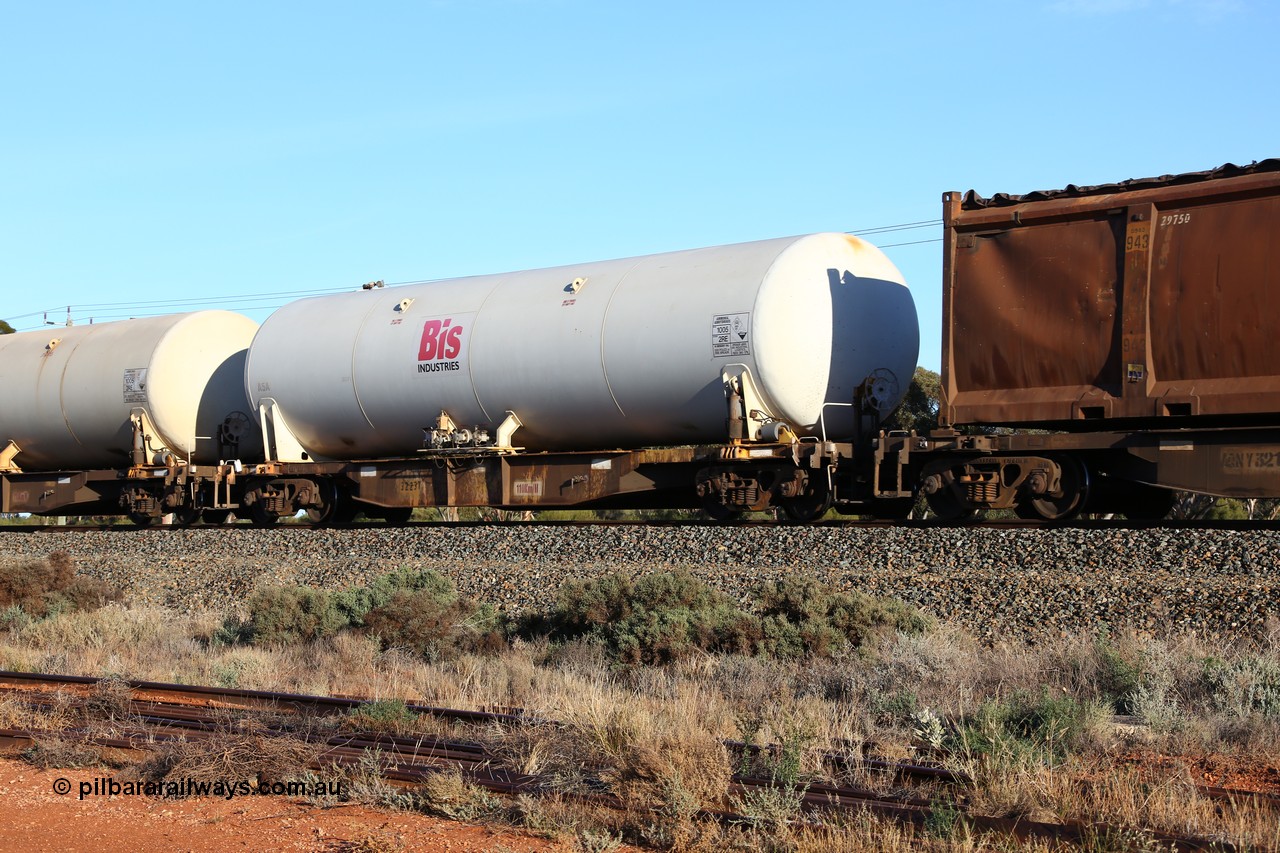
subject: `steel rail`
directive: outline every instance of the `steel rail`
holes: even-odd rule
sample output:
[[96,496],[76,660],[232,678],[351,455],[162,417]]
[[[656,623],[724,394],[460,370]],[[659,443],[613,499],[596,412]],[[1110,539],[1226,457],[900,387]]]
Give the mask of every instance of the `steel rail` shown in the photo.
[[56,533],[81,533],[100,532],[153,535],[176,531],[218,531],[230,534],[243,531],[276,532],[286,535],[320,530],[349,531],[389,529],[404,530],[423,530],[491,528],[676,527],[747,527],[880,529],[884,528],[1030,530],[1057,529],[1106,530],[1210,530],[1247,531],[1280,529],[1280,519],[1223,519],[1201,520],[1169,519],[1149,520],[1077,518],[1063,521],[1008,519],[981,519],[970,521],[944,521],[932,518],[898,520],[850,518],[801,523],[782,520],[756,520],[716,521],[708,519],[674,520],[598,520],[411,522],[401,525],[376,522],[315,526],[302,523],[282,523],[265,529],[246,523],[229,524],[155,525],[142,528],[127,524],[84,525],[0,524],[0,534],[50,535]]
[[[356,766],[366,763],[372,750],[382,777],[395,784],[415,786],[447,768],[455,769],[472,782],[495,793],[512,794],[537,791],[547,787],[541,778],[503,768],[482,744],[446,740],[433,735],[408,736],[366,732],[316,733],[268,727],[258,730],[266,736],[298,736],[323,748],[311,766]],[[153,727],[141,730],[125,730],[106,735],[82,727],[54,733],[0,729],[0,745],[31,746],[42,736],[70,734],[96,746],[121,750],[151,750],[162,744],[198,738],[211,740],[228,733],[221,715],[229,706],[206,704],[196,707],[148,699],[136,699],[136,722]],[[910,796],[893,796],[855,787],[812,783],[790,787],[805,811],[862,810],[922,825],[938,806],[934,801]],[[1116,837],[1118,829],[1106,825],[1076,822],[1050,823],[969,814],[961,810],[958,818],[977,829],[1009,834],[1020,839],[1041,838],[1077,843],[1099,837]],[[335,707],[357,707],[368,700],[195,687],[136,681],[129,686],[144,693],[170,690],[184,699],[196,696],[206,702],[216,695],[258,701],[269,697],[300,711],[301,706],[329,710]],[[25,673],[0,673],[0,685],[51,685],[81,688],[99,683],[95,678],[69,676],[43,676]],[[1144,834],[1173,850],[1235,850],[1234,845],[1146,830]],[[966,781],[961,775],[947,777],[945,769],[873,760],[879,769],[959,783]],[[736,774],[729,793],[780,787],[775,780]],[[417,706],[487,720],[498,718],[528,723],[529,717]],[[610,792],[558,792],[620,808],[624,805]],[[706,811],[703,816],[730,822],[750,822],[749,818],[730,813]],[[729,741],[744,752],[764,753],[768,749]],[[826,757],[860,764],[846,755],[830,752]],[[1240,797],[1248,793],[1217,789],[1224,796]],[[230,708],[265,710],[257,704]],[[46,698],[33,693],[32,699],[39,704]],[[1264,794],[1261,801],[1271,803],[1275,798]]]
[[[213,687],[133,680],[120,680],[139,698],[145,699],[160,696],[183,701],[187,704],[202,704],[213,707],[253,709],[279,709],[283,707],[333,713],[350,712],[373,704],[378,700]],[[540,721],[526,716],[500,712],[453,709],[415,703],[406,703],[405,708],[412,713],[467,722],[524,725]],[[20,689],[46,686],[63,686],[81,689],[92,689],[104,680],[92,677],[0,671],[0,686]]]

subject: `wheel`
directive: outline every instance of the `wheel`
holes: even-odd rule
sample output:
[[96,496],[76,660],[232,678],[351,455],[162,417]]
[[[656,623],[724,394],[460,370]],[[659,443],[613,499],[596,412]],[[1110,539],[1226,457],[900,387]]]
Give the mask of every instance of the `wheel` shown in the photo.
[[224,525],[235,518],[231,510],[218,510],[208,509],[203,511],[202,516],[203,523],[214,525]]
[[352,524],[359,510],[357,503],[353,500],[344,494],[340,494],[337,499],[334,510],[329,520],[330,525],[341,526]]
[[1061,470],[1060,485],[1058,492],[1035,497],[1020,503],[1016,510],[1018,517],[1051,521],[1062,521],[1075,517],[1082,509],[1087,501],[1089,492],[1089,479],[1087,469],[1079,463],[1071,459],[1057,460]]
[[800,523],[811,522],[823,516],[832,505],[833,497],[826,478],[810,475],[807,481],[805,494],[797,497],[782,499],[781,504],[785,513],[790,520]]
[[263,528],[273,527],[279,520],[279,513],[266,509],[262,501],[256,501],[250,507],[250,519],[254,527]]
[[149,514],[142,513],[130,512],[128,516],[131,522],[139,528],[145,528],[154,524],[158,519],[157,517]]
[[306,508],[305,513],[309,524],[314,527],[324,526],[333,520],[338,506],[338,490],[331,480],[321,479],[316,482],[320,502],[320,506]]
[[977,510],[968,506],[959,499],[952,490],[945,485],[934,493],[925,495],[930,510],[938,520],[946,522],[964,522],[974,519],[977,515]]
[[199,508],[190,506],[185,506],[174,511],[173,516],[173,525],[187,528],[201,518],[202,513]]

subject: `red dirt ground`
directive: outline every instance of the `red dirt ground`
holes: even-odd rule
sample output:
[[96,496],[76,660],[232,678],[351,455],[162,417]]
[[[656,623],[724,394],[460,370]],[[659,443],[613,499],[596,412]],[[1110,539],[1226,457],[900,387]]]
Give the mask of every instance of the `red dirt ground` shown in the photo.
[[[409,813],[386,811],[356,805],[322,809],[294,799],[269,796],[205,797],[176,800],[145,797],[78,797],[80,782],[114,775],[106,768],[40,770],[17,760],[0,759],[0,850],[39,853],[58,851],[187,851],[205,853],[245,850],[312,851],[319,853],[392,853],[396,851],[424,851],[430,853],[477,853],[492,851],[531,853],[571,850],[572,839],[551,840],[521,831],[481,827]],[[71,782],[70,794],[60,796],[52,790],[59,777]]]

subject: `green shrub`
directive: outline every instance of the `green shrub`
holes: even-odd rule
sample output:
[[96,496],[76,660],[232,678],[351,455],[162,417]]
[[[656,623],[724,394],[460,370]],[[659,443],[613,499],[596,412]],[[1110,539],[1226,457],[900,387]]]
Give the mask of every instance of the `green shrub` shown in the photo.
[[777,658],[793,659],[805,656],[828,657],[850,647],[862,647],[878,632],[891,630],[918,635],[932,629],[932,620],[913,606],[896,600],[875,598],[859,592],[838,592],[810,579],[786,578],[763,584],[758,594],[764,620],[765,652]]
[[285,644],[331,636],[349,624],[336,605],[333,595],[327,591],[303,586],[281,586],[257,589],[250,597],[247,603],[249,617],[240,630],[240,637],[254,643],[266,644],[277,643]]
[[732,599],[689,574],[682,571],[650,574],[634,580],[617,574],[568,583],[562,589],[552,612],[525,619],[522,630],[525,634],[547,633],[560,640],[582,637],[601,642],[618,662],[656,664],[674,661],[695,652],[762,655],[783,659],[832,656],[865,642],[879,630],[898,630],[917,633],[927,630],[932,622],[917,610],[899,602],[876,599],[857,593],[838,593],[813,580],[790,578],[760,585],[757,614],[741,609]]
[[1098,673],[1098,685],[1104,699],[1112,704],[1117,713],[1134,714],[1138,698],[1143,691],[1144,671],[1141,662],[1133,660],[1134,652],[1127,655],[1115,647],[1106,633],[1102,633],[1094,640],[1094,650],[1097,657]]
[[381,699],[357,706],[348,713],[344,721],[346,729],[361,731],[390,732],[394,733],[411,730],[418,721],[419,715],[409,709],[403,699]]
[[370,611],[385,606],[400,591],[421,591],[439,600],[456,600],[456,592],[450,580],[434,570],[419,570],[402,568],[376,577],[368,586],[352,586],[337,593],[334,598],[334,604],[351,626],[364,626],[366,616]]
[[432,660],[452,657],[461,651],[493,651],[505,645],[501,620],[492,608],[460,599],[450,580],[434,571],[402,569],[382,575],[366,586],[353,586],[336,593],[304,586],[265,587],[254,592],[247,601],[248,617],[243,621],[228,619],[214,637],[221,642],[288,643],[324,638],[352,628],[364,628],[377,635],[385,646],[404,647]]
[[436,588],[400,589],[385,603],[369,611],[364,618],[364,625],[372,633],[379,637],[384,646],[405,648],[431,661],[450,659],[463,652],[478,652],[493,653],[506,646],[500,619],[492,607],[473,603],[459,598],[450,586],[448,595]]
[[631,579],[617,574],[610,574],[595,580],[570,581],[560,589],[550,622],[558,632],[568,636],[576,636],[587,633],[593,628],[622,621],[631,614],[634,591]]
[[1230,662],[1211,657],[1203,660],[1200,678],[1202,687],[1218,710],[1238,716],[1246,716],[1254,712],[1268,719],[1280,719],[1280,662],[1274,657],[1259,655],[1245,655]]
[[988,700],[947,739],[947,747],[954,751],[975,754],[1032,754],[1044,761],[1060,759],[1082,744],[1095,724],[1107,713],[1099,704],[1080,701],[1070,696],[1052,697],[1046,687],[1037,697],[1021,691],[1003,702]]
[[527,634],[544,632],[562,640],[584,637],[601,643],[615,660],[628,664],[658,664],[672,662],[695,652],[754,653],[762,635],[758,619],[736,607],[730,598],[683,571],[650,574],[635,580],[613,573],[593,580],[573,581],[562,586],[553,611],[525,620],[521,630]]

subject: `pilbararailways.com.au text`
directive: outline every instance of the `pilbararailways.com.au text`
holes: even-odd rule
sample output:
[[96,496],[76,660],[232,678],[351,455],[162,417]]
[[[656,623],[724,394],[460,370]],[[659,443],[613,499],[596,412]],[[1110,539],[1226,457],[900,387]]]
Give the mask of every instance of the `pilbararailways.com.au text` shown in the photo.
[[[197,797],[218,797],[230,800],[239,796],[290,796],[343,798],[347,792],[345,781],[334,780],[286,781],[253,783],[242,780],[211,780],[188,778],[177,781],[132,781],[120,782],[109,776],[78,782],[78,799],[83,800],[89,797],[132,796],[179,799]],[[72,792],[72,783],[63,777],[53,782],[53,792],[64,796]]]

